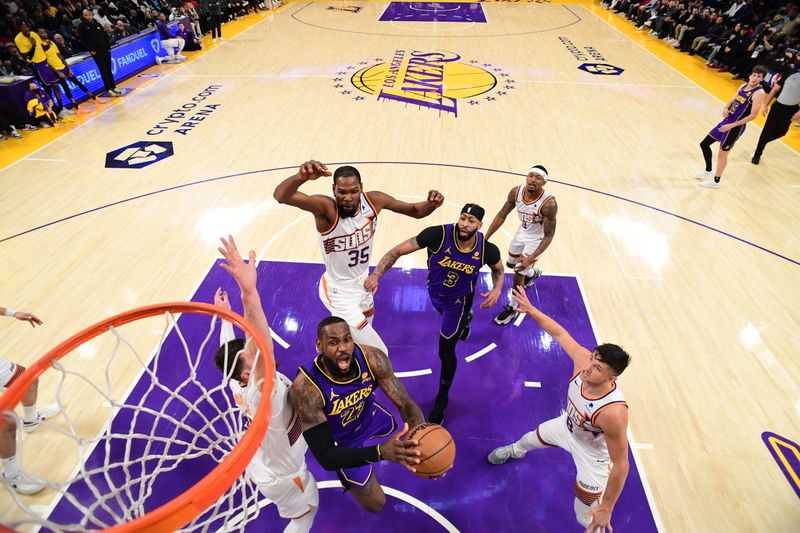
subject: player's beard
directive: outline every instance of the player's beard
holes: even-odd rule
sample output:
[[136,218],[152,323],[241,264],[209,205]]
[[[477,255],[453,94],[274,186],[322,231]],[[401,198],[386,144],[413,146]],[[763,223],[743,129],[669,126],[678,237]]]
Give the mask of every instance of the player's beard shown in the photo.
[[342,205],[337,203],[337,207],[338,215],[340,219],[346,218],[350,218],[354,216],[357,210],[358,206],[357,204],[354,204],[352,208],[346,210]]
[[468,233],[466,237],[462,237],[461,233],[461,229],[459,229],[456,233],[457,239],[462,242],[466,242],[470,240],[474,237],[478,230],[477,228],[471,232],[468,232]]

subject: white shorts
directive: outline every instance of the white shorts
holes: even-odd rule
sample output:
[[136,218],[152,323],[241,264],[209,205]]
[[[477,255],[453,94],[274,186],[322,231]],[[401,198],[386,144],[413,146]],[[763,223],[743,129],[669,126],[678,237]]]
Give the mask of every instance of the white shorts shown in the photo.
[[323,274],[319,286],[319,298],[331,314],[345,320],[350,326],[352,336],[357,343],[376,347],[388,356],[388,348],[371,324],[375,313],[373,295],[363,287],[367,276],[366,274],[354,280],[336,281]]
[[567,415],[565,413],[558,417],[547,421],[539,425],[536,431],[539,441],[546,446],[557,446],[567,451],[571,454],[577,470],[575,489],[576,497],[588,505],[600,498],[606,487],[612,464],[608,453],[594,449],[582,443],[571,434],[566,423]]
[[[536,249],[542,241],[543,236],[531,236],[529,232],[525,230],[520,226],[514,236],[509,246],[509,257],[507,263],[512,268],[519,262],[522,256],[530,256]],[[530,276],[534,274],[534,266],[532,265],[522,272],[523,275]]]
[[23,372],[22,367],[10,361],[4,359],[0,359],[0,388],[6,388],[12,384]]
[[281,517],[285,519],[291,519],[298,518],[306,514],[311,506],[315,507],[319,505],[318,489],[315,478],[305,467],[294,477],[272,477],[265,469],[255,468],[251,465],[247,470],[251,479],[257,486],[260,492],[274,503]]
[[333,316],[337,316],[345,320],[352,328],[363,329],[371,320],[374,313],[373,295],[363,287],[366,276],[354,280],[340,281],[333,280],[324,273],[319,285],[319,298]]

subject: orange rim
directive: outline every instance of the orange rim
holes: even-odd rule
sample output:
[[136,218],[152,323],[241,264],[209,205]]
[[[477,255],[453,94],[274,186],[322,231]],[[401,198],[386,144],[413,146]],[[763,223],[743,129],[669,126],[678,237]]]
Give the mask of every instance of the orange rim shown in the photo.
[[[210,304],[189,302],[172,302],[142,307],[113,316],[83,330],[64,341],[29,366],[26,370],[0,397],[0,412],[14,409],[19,403],[30,385],[49,368],[53,360],[60,359],[85,342],[107,331],[111,327],[117,327],[141,319],[162,314],[168,311],[175,313],[194,313],[221,317],[242,329],[256,341],[268,369],[262,387],[262,397],[257,409],[261,416],[254,416],[248,428],[237,445],[224,460],[199,482],[171,501],[135,520],[103,530],[116,533],[155,532],[174,531],[188,523],[217,501],[243,472],[256,452],[267,430],[271,413],[270,401],[273,387],[274,373],[274,359],[265,339],[250,322],[236,313]],[[1,525],[0,531],[13,531]]]

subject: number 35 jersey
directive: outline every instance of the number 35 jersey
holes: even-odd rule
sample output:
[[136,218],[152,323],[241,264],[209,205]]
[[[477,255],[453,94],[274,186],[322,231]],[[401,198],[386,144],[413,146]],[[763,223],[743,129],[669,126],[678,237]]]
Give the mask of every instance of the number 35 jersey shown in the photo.
[[326,232],[318,235],[323,260],[328,278],[333,281],[347,281],[365,278],[368,273],[369,264],[373,247],[373,239],[377,226],[377,218],[378,212],[371,203],[366,193],[362,193],[358,209],[354,216],[346,218],[340,218],[337,211],[337,219],[331,228]]
[[353,378],[340,380],[328,374],[323,363],[323,355],[319,354],[311,363],[303,365],[298,369],[317,389],[321,395],[324,403],[323,409],[335,440],[338,446],[358,446],[369,438],[387,436],[395,430],[396,424],[392,415],[376,401],[374,391],[378,386],[361,347],[355,343],[352,364],[358,371]]

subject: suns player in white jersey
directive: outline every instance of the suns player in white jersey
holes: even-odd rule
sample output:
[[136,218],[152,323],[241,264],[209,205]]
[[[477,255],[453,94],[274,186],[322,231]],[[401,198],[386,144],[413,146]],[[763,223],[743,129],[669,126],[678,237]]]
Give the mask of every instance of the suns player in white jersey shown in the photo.
[[629,473],[627,432],[628,411],[624,396],[616,385],[617,378],[629,364],[631,357],[620,347],[613,344],[603,344],[591,351],[579,345],[562,326],[533,306],[521,286],[514,288],[514,298],[518,304],[518,309],[532,317],[544,331],[554,338],[574,362],[568,389],[567,410],[557,417],[542,423],[533,431],[527,433],[514,443],[494,449],[488,456],[489,463],[498,465],[513,459],[521,459],[528,451],[548,447],[560,447],[571,454],[577,469],[574,508],[578,522],[589,532],[611,530],[611,515]]
[[[500,228],[510,213],[515,209],[520,219],[520,224],[510,244],[507,266],[514,270],[513,288],[521,284],[528,288],[541,274],[541,270],[534,266],[540,256],[549,246],[553,239],[556,229],[557,204],[554,196],[543,188],[548,178],[547,170],[542,165],[535,165],[528,170],[525,184],[512,188],[509,192],[506,201],[491,223],[485,235],[487,240]],[[509,302],[495,319],[498,324],[508,324],[519,314],[515,308],[509,290]]]
[[[259,448],[247,468],[247,472],[262,494],[274,502],[281,517],[290,520],[283,532],[288,533],[309,532],[319,505],[317,484],[312,474],[308,471],[304,456],[308,447],[302,435],[302,424],[287,398],[292,381],[276,370],[271,401],[271,416],[268,429]],[[258,350],[252,338],[227,340],[215,354],[215,365],[230,379],[239,382],[232,390],[241,395],[241,407],[251,419],[261,399],[261,387],[265,373],[264,357],[256,355]],[[256,286],[255,251],[249,251],[249,261],[243,261],[233,239],[230,235],[219,250],[228,262],[220,264],[236,281],[240,288],[245,316],[265,338],[274,354],[272,339]],[[218,291],[214,302],[227,304],[227,296]],[[224,335],[232,335],[232,329]]]
[[385,209],[416,218],[426,217],[443,204],[444,198],[438,191],[430,190],[425,201],[414,203],[406,203],[380,191],[363,192],[360,173],[352,166],[339,167],[333,174],[333,198],[322,195],[308,195],[297,190],[305,182],[332,175],[325,165],[311,159],[300,166],[298,173],[286,179],[275,188],[274,197],[277,201],[311,212],[314,216],[325,270],[319,285],[319,297],[331,314],[343,318],[351,327],[352,335],[356,342],[376,347],[388,355],[388,349],[372,326],[374,309],[372,293],[363,287],[368,275],[378,217],[381,210]]

